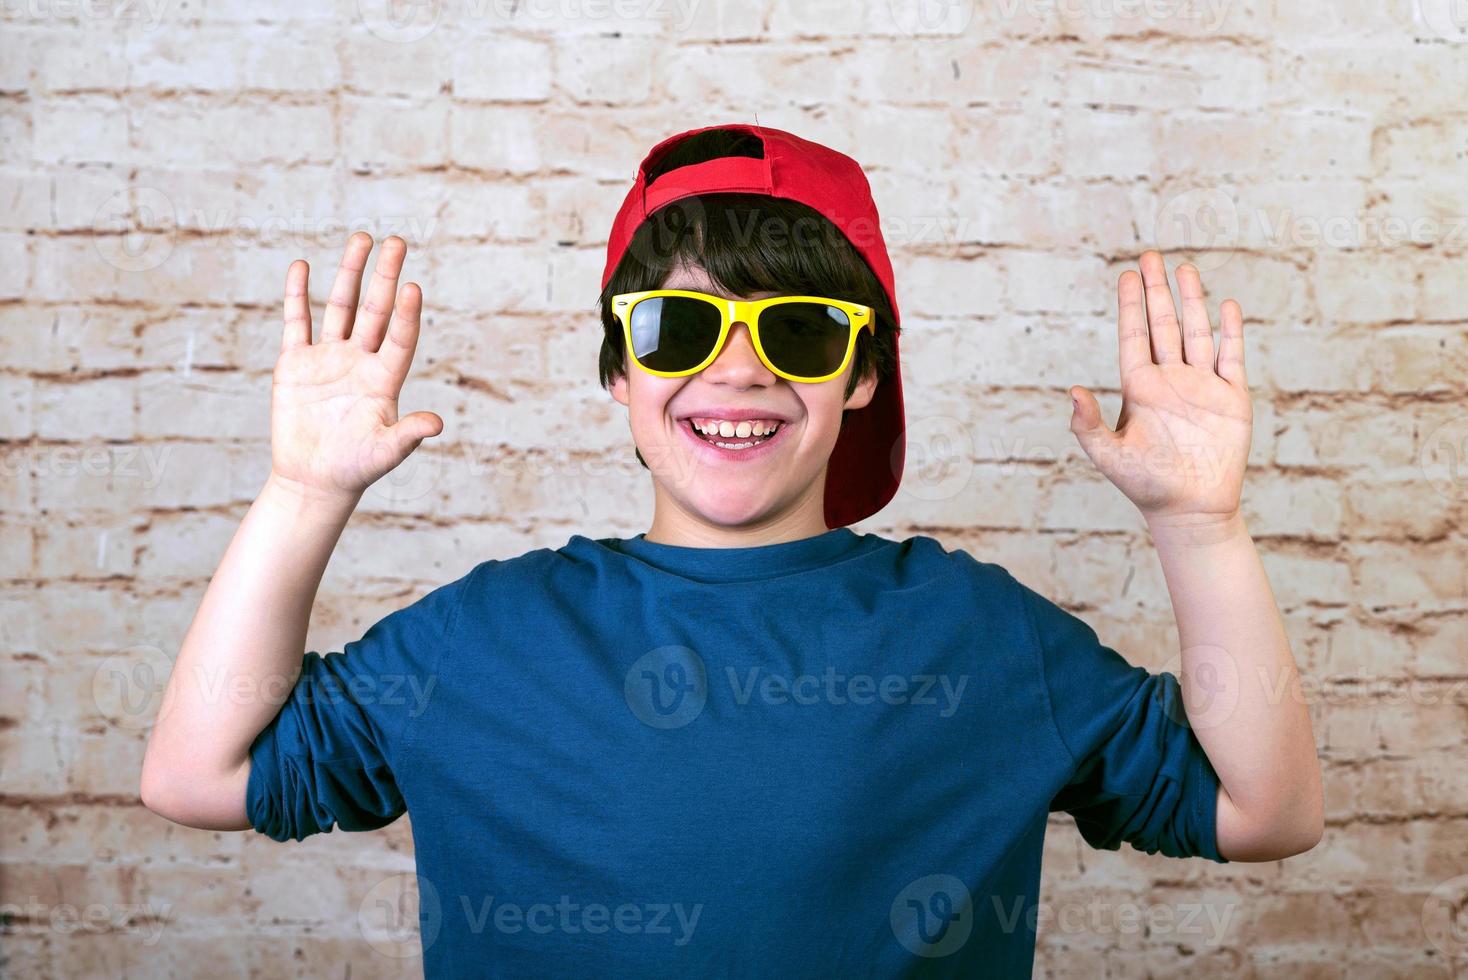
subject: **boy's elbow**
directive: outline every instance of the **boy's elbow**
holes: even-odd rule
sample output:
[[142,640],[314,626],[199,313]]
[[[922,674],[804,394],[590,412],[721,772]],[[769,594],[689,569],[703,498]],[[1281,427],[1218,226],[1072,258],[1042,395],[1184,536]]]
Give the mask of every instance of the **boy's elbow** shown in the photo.
[[139,793],[143,806],[151,812],[170,821],[184,824],[188,824],[189,809],[186,798],[178,792],[168,774],[156,764],[151,766],[145,763],[140,776]]
[[1323,838],[1324,830],[1324,819],[1312,819],[1301,826],[1292,828],[1279,834],[1271,843],[1277,850],[1277,854],[1265,860],[1276,860],[1294,856],[1308,852],[1318,845]]
[[245,830],[253,827],[246,814],[244,786],[248,777],[248,763],[229,776],[213,781],[194,778],[180,779],[176,773],[156,764],[150,766],[146,762],[140,775],[139,794],[143,806],[151,812],[172,822],[195,829],[208,830]]
[[1217,844],[1219,855],[1230,861],[1259,862],[1279,860],[1308,852],[1322,841],[1325,827],[1322,802],[1317,799],[1271,815],[1263,820],[1240,812],[1225,792],[1220,789],[1217,820]]

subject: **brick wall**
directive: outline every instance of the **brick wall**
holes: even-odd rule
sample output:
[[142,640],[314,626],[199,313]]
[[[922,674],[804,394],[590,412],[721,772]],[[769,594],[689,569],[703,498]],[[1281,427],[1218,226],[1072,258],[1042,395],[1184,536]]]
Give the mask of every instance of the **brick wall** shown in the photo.
[[269,468],[268,399],[286,265],[307,257],[317,311],[348,230],[409,240],[408,278],[422,283],[428,315],[402,410],[436,410],[448,430],[367,494],[325,576],[308,647],[336,650],[384,614],[490,557],[647,528],[652,497],[619,408],[597,385],[595,300],[609,222],[642,153],[666,134],[717,121],[760,121],[838,146],[867,165],[897,269],[911,435],[906,485],[892,506],[860,528],[895,537],[925,532],[1002,565],[1092,623],[1105,641],[1148,668],[1176,667],[1176,631],[1159,565],[1137,512],[1094,471],[1069,434],[1068,385],[1090,385],[1116,413],[1115,278],[1147,246],[1199,263],[1211,298],[1242,302],[1257,420],[1245,504],[1300,663],[1325,766],[1329,828],[1319,848],[1284,863],[1217,865],[1087,849],[1068,817],[1056,817],[1047,841],[1038,973],[1053,977],[1111,975],[1468,976],[1468,768],[1462,763],[1468,725],[1468,456],[1465,158],[1468,27],[1449,0],[1301,4],[1282,0],[764,0],[431,0],[390,13],[378,2],[232,4],[218,0],[0,0],[0,552],[1,556],[0,806],[6,975],[394,976],[418,971],[415,942],[364,912],[413,870],[408,820],[373,835],[329,834],[299,845],[175,827],[138,805],[138,771],[159,688],[213,568]]

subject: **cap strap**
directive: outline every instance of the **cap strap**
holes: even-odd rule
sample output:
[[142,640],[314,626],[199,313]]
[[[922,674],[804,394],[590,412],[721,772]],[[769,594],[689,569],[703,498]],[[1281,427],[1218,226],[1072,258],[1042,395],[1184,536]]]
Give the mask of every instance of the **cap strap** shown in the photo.
[[650,189],[643,183],[643,218],[666,203],[694,194],[726,192],[772,193],[768,159],[741,156],[719,158],[674,169],[658,177]]

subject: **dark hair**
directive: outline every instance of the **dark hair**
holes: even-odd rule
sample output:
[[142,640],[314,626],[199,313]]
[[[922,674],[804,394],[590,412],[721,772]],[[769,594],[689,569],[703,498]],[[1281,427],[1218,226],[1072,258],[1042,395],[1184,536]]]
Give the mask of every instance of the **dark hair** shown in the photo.
[[[894,338],[898,331],[887,294],[863,258],[837,226],[814,209],[799,202],[759,194],[723,193],[689,196],[659,209],[638,228],[599,298],[604,334],[600,355],[600,382],[605,389],[622,376],[626,359],[622,329],[611,311],[611,296],[662,287],[673,270],[686,263],[703,268],[714,283],[735,296],[757,292],[805,293],[849,300],[870,306],[875,314],[875,334],[860,332],[844,398],[849,398],[862,378],[874,375],[880,382],[895,370]],[[750,133],[713,129],[681,141],[648,169],[648,186],[664,174],[687,165],[729,156],[763,157],[762,143]]]

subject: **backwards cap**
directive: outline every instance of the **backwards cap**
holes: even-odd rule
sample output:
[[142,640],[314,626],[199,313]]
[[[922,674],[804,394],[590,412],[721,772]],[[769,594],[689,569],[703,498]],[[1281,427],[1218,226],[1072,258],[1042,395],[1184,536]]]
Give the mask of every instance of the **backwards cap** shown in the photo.
[[[614,220],[609,237],[602,289],[607,285],[641,224],[659,209],[689,196],[716,193],[750,193],[797,201],[810,207],[832,222],[852,244],[879,281],[890,303],[895,325],[900,324],[893,273],[868,181],[857,161],[830,148],[777,129],[745,123],[695,128],[665,139],[652,148],[638,167],[634,182]],[[824,493],[825,521],[829,529],[852,524],[880,511],[897,492],[905,462],[905,428],[898,332],[892,338],[895,365],[892,374],[880,380],[869,405],[848,413],[829,462]],[[647,172],[684,138],[715,129],[754,135],[763,146],[762,158],[740,156],[718,158],[669,170],[648,186]]]

